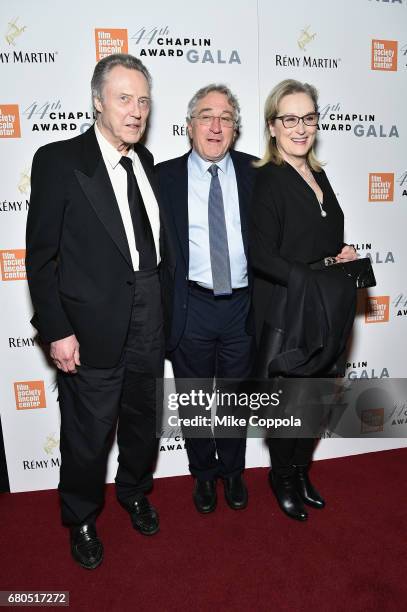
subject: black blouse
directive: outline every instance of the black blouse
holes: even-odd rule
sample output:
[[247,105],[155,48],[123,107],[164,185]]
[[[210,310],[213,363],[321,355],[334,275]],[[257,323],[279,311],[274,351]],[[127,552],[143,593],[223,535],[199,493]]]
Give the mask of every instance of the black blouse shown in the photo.
[[340,206],[324,171],[312,173],[323,194],[323,210],[327,213],[325,217],[321,216],[321,210],[314,191],[294,168],[288,164],[279,166],[269,163],[258,169],[254,189],[251,209],[250,250],[251,261],[255,275],[259,275],[273,283],[287,285],[292,261],[309,264],[328,256],[335,256],[341,251],[343,244],[344,218]]

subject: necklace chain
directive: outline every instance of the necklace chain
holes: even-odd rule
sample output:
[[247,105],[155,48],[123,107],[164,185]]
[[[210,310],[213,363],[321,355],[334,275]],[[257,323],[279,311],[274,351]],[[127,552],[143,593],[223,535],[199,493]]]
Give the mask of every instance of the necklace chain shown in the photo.
[[298,173],[306,182],[313,190],[320,208],[320,214],[324,219],[327,215],[326,211],[323,208],[323,203],[319,198],[315,192],[312,186],[312,182],[315,181],[315,180],[310,169],[308,165],[306,165],[306,172],[304,172],[293,166],[294,168]]
[[308,184],[311,184],[312,180],[314,180],[314,178],[308,166],[306,166],[306,171],[304,172],[300,170],[297,170],[297,171]]

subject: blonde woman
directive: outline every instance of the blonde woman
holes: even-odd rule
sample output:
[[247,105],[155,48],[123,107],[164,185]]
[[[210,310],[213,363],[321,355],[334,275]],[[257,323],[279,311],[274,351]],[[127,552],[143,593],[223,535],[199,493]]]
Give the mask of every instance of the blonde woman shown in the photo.
[[[266,341],[275,353],[290,333],[290,327],[298,326],[298,316],[288,318],[287,297],[292,289],[294,273],[298,277],[309,275],[310,265],[323,261],[327,257],[333,257],[338,261],[348,261],[357,258],[355,250],[343,243],[344,220],[342,211],[326,175],[314,152],[319,119],[316,89],[311,85],[293,80],[284,80],[271,91],[265,103],[265,121],[267,145],[264,157],[256,164],[258,169],[251,210],[250,239],[250,254],[255,277],[253,297],[257,341],[260,346]],[[307,519],[305,505],[323,509],[325,501],[312,484],[308,473],[314,447],[314,438],[271,438],[269,442],[272,469],[269,476],[270,484],[280,507],[289,517],[303,521]],[[353,321],[353,315],[346,320],[342,337],[335,340],[336,357],[342,352]],[[350,304],[338,304],[337,309],[344,308],[342,320],[354,307],[353,288],[347,288]],[[313,375],[323,376],[327,373],[314,368]],[[299,371],[284,372],[290,376],[297,376]]]

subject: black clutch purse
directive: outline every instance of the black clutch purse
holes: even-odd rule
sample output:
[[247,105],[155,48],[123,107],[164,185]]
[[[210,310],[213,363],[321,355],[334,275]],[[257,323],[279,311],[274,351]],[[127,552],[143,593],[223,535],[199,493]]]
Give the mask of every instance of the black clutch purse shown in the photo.
[[376,280],[370,258],[366,257],[357,259],[350,261],[337,263],[334,257],[327,257],[310,265],[311,269],[318,270],[331,270],[349,277],[354,281],[356,288],[363,289],[376,286]]

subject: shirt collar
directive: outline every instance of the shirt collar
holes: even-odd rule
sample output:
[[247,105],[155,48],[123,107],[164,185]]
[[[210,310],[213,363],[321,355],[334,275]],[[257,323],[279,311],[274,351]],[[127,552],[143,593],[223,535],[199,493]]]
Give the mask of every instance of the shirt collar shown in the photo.
[[[94,125],[96,137],[104,159],[107,160],[113,169],[119,164],[120,160],[123,155],[107,140],[98,127],[96,121]],[[134,162],[135,153],[133,148],[130,148],[127,156]]]
[[207,172],[210,166],[215,162],[218,167],[224,174],[228,173],[231,161],[231,157],[229,152],[220,160],[216,162],[209,161],[204,159],[197,153],[195,149],[192,149],[190,156],[191,167],[195,172],[201,176],[204,176]]

